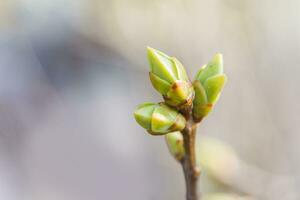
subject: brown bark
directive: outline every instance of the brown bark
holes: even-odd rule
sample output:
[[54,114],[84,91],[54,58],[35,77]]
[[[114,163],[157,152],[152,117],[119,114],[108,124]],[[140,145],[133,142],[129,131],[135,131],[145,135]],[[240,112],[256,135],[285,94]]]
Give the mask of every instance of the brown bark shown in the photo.
[[185,117],[187,121],[186,127],[181,131],[183,135],[184,141],[185,155],[181,162],[184,174],[186,186],[186,200],[201,200],[198,196],[197,188],[197,184],[198,178],[200,174],[200,171],[196,164],[196,154],[195,150],[196,136],[196,131],[197,125],[193,120],[191,114],[191,112],[187,111],[186,112],[182,112]]

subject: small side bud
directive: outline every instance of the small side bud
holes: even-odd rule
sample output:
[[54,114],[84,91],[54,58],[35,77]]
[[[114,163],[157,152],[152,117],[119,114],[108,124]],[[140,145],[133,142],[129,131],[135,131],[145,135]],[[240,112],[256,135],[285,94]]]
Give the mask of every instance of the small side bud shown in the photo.
[[140,105],[139,105],[134,113],[135,118],[138,124],[139,124],[149,132],[150,134],[155,135],[162,135],[175,131],[181,131],[185,127],[186,121],[185,119],[179,112],[163,103],[156,104],[154,103],[145,103]]
[[191,105],[194,95],[194,91],[192,85],[189,80],[185,69],[181,63],[174,57],[170,57],[162,52],[149,47],[147,49],[148,54],[148,58],[150,65],[150,72],[149,74],[151,82],[154,88],[163,96],[166,103],[167,104],[178,109],[180,109]]
[[167,145],[170,152],[174,157],[177,161],[181,161],[185,154],[184,145],[183,141],[184,142],[182,134],[178,131],[170,133],[169,133],[165,136]]
[[212,60],[208,64],[203,66],[197,74],[193,83],[194,88],[195,92],[195,97],[193,103],[193,116],[195,121],[198,122],[202,120],[210,112],[217,101],[224,86],[226,82],[227,78],[225,74],[223,74],[223,60],[221,54],[216,54]]

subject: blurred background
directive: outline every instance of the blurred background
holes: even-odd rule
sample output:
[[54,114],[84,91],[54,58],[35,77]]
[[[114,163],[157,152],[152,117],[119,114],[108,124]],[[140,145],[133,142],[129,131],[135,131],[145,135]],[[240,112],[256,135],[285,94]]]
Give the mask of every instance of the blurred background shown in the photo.
[[169,154],[163,137],[150,137],[135,121],[132,113],[137,104],[147,101],[161,101],[161,97],[152,87],[148,78],[149,68],[146,57],[146,45],[150,46],[177,57],[187,68],[188,74],[192,77],[201,66],[209,61],[215,53],[220,52],[224,55],[225,71],[229,79],[221,97],[214,110],[203,122],[198,129],[198,138],[201,145],[199,153],[203,159],[201,182],[201,192],[205,199],[216,200],[258,199],[269,200],[300,200],[300,151],[299,118],[300,108],[299,69],[300,57],[300,1],[296,0],[152,0],[0,0],[0,199],[7,200],[164,200],[182,200],[185,192],[184,181],[181,168]]

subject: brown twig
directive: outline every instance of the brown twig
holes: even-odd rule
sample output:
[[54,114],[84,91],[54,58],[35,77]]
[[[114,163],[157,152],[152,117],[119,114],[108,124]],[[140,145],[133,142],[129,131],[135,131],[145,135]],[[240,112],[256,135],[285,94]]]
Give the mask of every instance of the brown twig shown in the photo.
[[191,116],[191,112],[183,112],[184,115],[187,120],[187,122],[186,126],[182,131],[183,136],[184,140],[185,155],[181,162],[184,174],[186,185],[186,200],[200,200],[200,198],[198,198],[197,189],[197,184],[198,178],[200,174],[200,171],[196,164],[195,144],[196,140],[196,131],[197,125],[193,120]]

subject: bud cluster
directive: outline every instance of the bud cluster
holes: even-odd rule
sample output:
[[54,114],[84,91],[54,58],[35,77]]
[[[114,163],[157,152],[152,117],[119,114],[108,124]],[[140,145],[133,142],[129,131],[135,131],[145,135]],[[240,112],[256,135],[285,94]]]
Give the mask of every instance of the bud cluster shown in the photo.
[[221,54],[217,54],[208,64],[203,66],[196,75],[195,79],[192,83],[188,77],[184,67],[175,57],[171,57],[158,50],[148,47],[147,50],[148,58],[150,65],[149,77],[154,88],[162,95],[164,102],[162,103],[146,103],[139,105],[134,113],[136,121],[152,135],[166,135],[166,140],[171,153],[172,153],[177,160],[180,160],[184,154],[183,139],[181,131],[186,127],[186,119],[181,113],[183,110],[192,109],[192,113],[194,122],[200,122],[209,113],[219,97],[222,89],[226,81],[226,76],[223,72],[223,63]]

